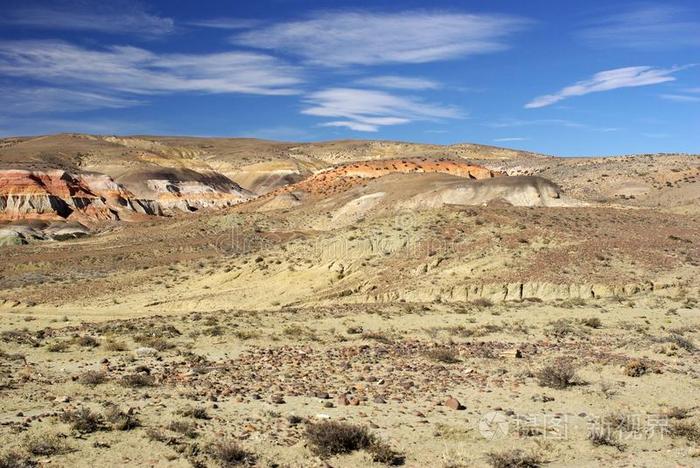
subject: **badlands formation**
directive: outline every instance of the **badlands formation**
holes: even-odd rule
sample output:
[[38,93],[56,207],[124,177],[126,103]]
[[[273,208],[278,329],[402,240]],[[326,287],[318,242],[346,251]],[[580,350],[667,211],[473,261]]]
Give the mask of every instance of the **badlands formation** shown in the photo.
[[0,466],[379,466],[403,463],[407,466],[698,466],[700,453],[700,156],[676,154],[565,158],[472,144],[446,146],[370,141],[292,143],[239,139],[64,134],[0,139],[0,441]]

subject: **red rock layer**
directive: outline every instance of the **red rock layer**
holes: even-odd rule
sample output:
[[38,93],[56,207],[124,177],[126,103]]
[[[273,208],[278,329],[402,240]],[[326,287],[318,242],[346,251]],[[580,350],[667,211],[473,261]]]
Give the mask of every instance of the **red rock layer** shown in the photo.
[[490,170],[484,167],[457,160],[445,159],[410,158],[412,159],[397,159],[366,161],[338,166],[320,172],[298,183],[286,186],[266,195],[274,196],[284,193],[299,191],[317,195],[326,195],[342,192],[358,185],[365,183],[368,179],[372,179],[395,173],[444,173],[472,179],[484,179],[506,175],[503,173]]

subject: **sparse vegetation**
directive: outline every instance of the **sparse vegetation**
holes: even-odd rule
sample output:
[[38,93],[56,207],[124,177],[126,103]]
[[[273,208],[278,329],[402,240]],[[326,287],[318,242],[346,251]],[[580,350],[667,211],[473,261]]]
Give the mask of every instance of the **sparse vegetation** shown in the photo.
[[0,455],[0,468],[28,468],[36,466],[38,464],[32,460],[25,454],[15,450],[10,450],[8,451],[3,451]]
[[104,344],[104,350],[112,352],[123,352],[128,350],[128,346],[124,342],[111,339],[107,339]]
[[616,448],[620,451],[624,451],[625,447],[618,439],[613,430],[609,428],[604,428],[595,427],[591,429],[588,437],[591,443],[596,447],[601,446],[608,446]]
[[100,343],[97,339],[93,337],[88,335],[84,335],[84,336],[79,337],[76,341],[77,344],[82,347],[86,347],[93,348],[98,347]]
[[668,431],[671,436],[676,437],[682,437],[695,444],[700,444],[700,427],[697,423],[682,421],[674,421],[670,426]]
[[432,348],[426,351],[425,354],[428,358],[435,361],[444,363],[448,364],[452,364],[460,362],[459,355],[456,351],[448,347],[435,347],[437,348]]
[[89,386],[94,386],[102,384],[107,381],[107,377],[104,372],[100,371],[89,370],[81,374],[78,378],[79,383]]
[[56,341],[46,345],[47,352],[48,351],[54,353],[64,352],[68,350],[70,347],[70,342],[68,341]]
[[198,436],[197,427],[195,423],[189,420],[182,419],[180,420],[175,420],[171,421],[167,427],[171,431],[181,434],[189,438],[195,438]]
[[318,455],[325,458],[335,455],[342,454],[369,448],[374,443],[374,438],[370,432],[364,427],[342,422],[328,421],[323,421],[316,423],[312,423],[307,426],[305,434],[306,439],[309,443],[313,452]]
[[140,422],[131,411],[124,412],[117,406],[112,404],[107,407],[105,414],[105,420],[111,424],[113,429],[120,431],[126,431],[131,430],[140,426]]
[[564,389],[577,384],[578,380],[575,366],[570,361],[559,361],[553,364],[543,367],[537,374],[538,381],[540,386],[558,389]]
[[491,452],[486,455],[487,461],[492,468],[537,468],[543,463],[542,459],[534,454],[526,452],[520,449],[513,449],[500,452]]
[[233,466],[250,465],[255,464],[256,458],[254,454],[242,448],[237,441],[231,438],[225,438],[225,439],[218,441],[210,446],[209,452],[214,459],[224,468]]
[[104,420],[102,416],[86,407],[82,407],[78,409],[64,412],[61,416],[61,421],[70,424],[72,429],[84,434],[95,432],[105,428],[104,424]]
[[136,373],[132,374],[128,374],[122,377],[121,382],[124,386],[135,388],[147,387],[151,387],[155,385],[155,379],[151,376],[147,374]]
[[53,432],[35,432],[26,436],[25,436],[21,446],[30,454],[38,456],[51,456],[69,452],[71,449],[65,440],[65,436],[59,433]]
[[590,328],[598,329],[602,327],[602,321],[597,317],[587,317],[589,318],[581,319],[581,323],[585,326],[589,327]]
[[649,368],[647,364],[643,361],[639,359],[630,359],[625,365],[625,375],[632,377],[639,377],[649,372]]

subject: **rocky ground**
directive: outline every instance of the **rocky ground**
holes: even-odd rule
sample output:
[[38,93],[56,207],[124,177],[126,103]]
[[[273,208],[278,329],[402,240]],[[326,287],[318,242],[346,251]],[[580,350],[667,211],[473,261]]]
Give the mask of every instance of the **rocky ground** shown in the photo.
[[[245,453],[245,462],[262,466],[375,466],[403,461],[406,466],[533,466],[543,464],[551,466],[695,466],[700,455],[700,417],[697,402],[700,357],[696,345],[700,335],[697,299],[679,296],[671,298],[542,302],[358,305],[263,311],[224,310],[117,320],[84,321],[80,315],[11,313],[2,315],[0,341],[0,436],[5,442],[5,456],[50,465],[228,466],[220,450],[221,443],[232,444]],[[321,455],[309,429],[327,420],[363,427],[391,449],[392,457],[377,460],[371,448]],[[501,456],[513,462],[520,456],[532,465],[498,464]]]

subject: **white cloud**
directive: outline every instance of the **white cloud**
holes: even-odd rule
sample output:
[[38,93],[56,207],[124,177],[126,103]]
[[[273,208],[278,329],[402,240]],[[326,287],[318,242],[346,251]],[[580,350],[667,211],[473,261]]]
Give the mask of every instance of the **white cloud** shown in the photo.
[[659,96],[663,99],[678,102],[700,102],[700,96],[685,95],[677,94],[662,94]]
[[114,46],[99,50],[82,48],[65,42],[55,41],[28,41],[0,42],[0,75],[27,77],[56,85],[67,85],[74,87],[79,84],[95,85],[103,90],[148,94],[184,91],[214,93],[239,93],[273,95],[286,95],[298,93],[293,87],[301,82],[299,69],[288,65],[268,55],[248,52],[228,52],[195,55],[181,54],[156,54],[140,48],[125,46]]
[[107,2],[59,2],[52,4],[47,3],[5,10],[0,18],[0,24],[6,24],[40,29],[61,30],[78,30],[108,33],[122,33],[137,34],[143,36],[152,36],[170,33],[174,30],[174,21],[170,18],[163,17],[149,13],[137,2],[126,0],[115,0]]
[[248,29],[261,23],[258,20],[231,18],[211,18],[209,19],[195,20],[186,22],[185,24],[198,27],[217,29],[232,30]]
[[672,74],[681,68],[662,69],[645,66],[636,66],[608,70],[597,73],[589,80],[580,81],[553,94],[540,96],[525,105],[525,108],[539,108],[548,106],[567,98],[597,92],[607,91],[620,88],[652,85],[675,80]]
[[630,9],[605,17],[582,29],[578,34],[580,38],[592,45],[604,48],[617,47],[645,50],[655,50],[685,47],[700,47],[700,15],[696,11],[665,5],[647,5]]
[[556,127],[562,127],[572,129],[579,129],[606,133],[619,131],[619,128],[607,127],[598,127],[578,122],[562,119],[535,119],[525,120],[508,118],[484,124],[487,126],[494,128],[515,128],[533,126]]
[[339,119],[321,124],[322,126],[345,127],[358,131],[369,132],[375,132],[382,126],[396,125],[419,120],[432,120],[446,118],[459,118],[463,115],[454,107],[434,105],[412,97],[399,96],[382,91],[350,88],[331,88],[309,94],[305,100],[310,106],[302,110],[303,114],[322,117]]
[[523,28],[528,22],[523,19],[512,16],[415,11],[397,13],[345,12],[320,13],[303,20],[275,24],[236,35],[232,39],[235,43],[262,49],[271,49],[301,56],[311,63],[328,66],[344,66],[358,64],[370,65],[388,63],[424,63],[498,51],[507,48],[505,39],[514,32]]
[[70,112],[104,108],[124,108],[142,104],[140,100],[129,99],[117,96],[113,96],[90,92],[47,87],[31,87],[26,88],[12,87],[0,87],[0,107],[5,114],[12,115],[52,112]]
[[394,89],[424,90],[429,89],[436,89],[440,87],[440,83],[435,81],[423,78],[391,75],[370,77],[357,80],[356,83],[363,85],[383,88]]
[[0,136],[35,135],[41,135],[68,132],[115,135],[113,134],[167,134],[168,131],[155,122],[129,120],[129,121],[109,119],[69,119],[57,118],[17,117],[7,118],[0,116]]
[[505,137],[503,138],[497,138],[492,141],[497,142],[515,142],[524,141],[528,140],[528,138],[522,137]]
[[493,128],[505,128],[531,126],[559,126],[571,128],[583,128],[587,126],[584,124],[563,119],[542,119],[526,120],[507,118],[509,119],[503,119],[493,122],[487,123],[486,125]]

